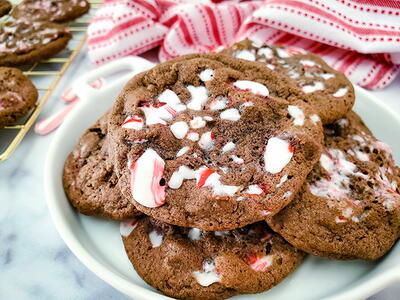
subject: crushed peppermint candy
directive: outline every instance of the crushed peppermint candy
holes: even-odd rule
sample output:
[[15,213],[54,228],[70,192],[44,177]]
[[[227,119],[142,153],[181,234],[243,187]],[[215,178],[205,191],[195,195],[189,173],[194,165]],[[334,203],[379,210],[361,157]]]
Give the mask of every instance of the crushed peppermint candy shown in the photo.
[[138,224],[138,220],[134,218],[132,219],[131,219],[120,222],[120,234],[124,237],[126,237],[130,235],[132,231],[136,228]]
[[206,69],[202,71],[199,75],[200,79],[204,82],[212,80],[214,75],[214,71],[211,69]]
[[196,86],[190,85],[187,88],[191,95],[191,99],[190,100],[187,104],[187,108],[198,111],[202,110],[209,97],[209,93],[206,87],[202,86],[194,87]]
[[281,172],[285,166],[289,163],[293,155],[294,150],[290,143],[277,137],[274,137],[269,139],[264,152],[264,158],[265,170],[270,173],[275,174]]
[[268,88],[264,85],[258,82],[245,80],[239,80],[233,83],[234,87],[240,90],[248,91],[256,95],[265,97],[269,96],[269,92]]
[[241,117],[239,112],[238,109],[234,108],[230,108],[232,109],[228,109],[221,112],[220,117],[223,120],[227,120],[235,122],[239,120],[240,118]]
[[151,243],[153,248],[155,248],[159,247],[162,243],[163,239],[163,235],[160,234],[156,231],[154,230],[149,233],[149,239]]
[[293,118],[294,118],[293,124],[298,126],[302,126],[304,125],[305,117],[303,110],[299,107],[297,106],[289,105],[288,108],[289,115]]
[[193,276],[200,285],[203,286],[207,287],[216,282],[220,282],[221,279],[219,274],[216,271],[216,267],[214,262],[209,262],[207,261],[203,263],[203,270],[199,271],[195,271],[191,273]]
[[182,121],[181,121],[173,123],[170,127],[171,131],[176,138],[179,139],[183,139],[186,135],[189,129],[189,128],[186,122]]

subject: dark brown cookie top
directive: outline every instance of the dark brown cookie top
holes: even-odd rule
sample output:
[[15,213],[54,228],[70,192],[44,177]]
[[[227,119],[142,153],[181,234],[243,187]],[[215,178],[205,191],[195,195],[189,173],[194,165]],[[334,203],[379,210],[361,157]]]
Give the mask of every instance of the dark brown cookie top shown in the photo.
[[6,0],[0,0],[0,17],[1,17],[9,13],[9,12],[12,8],[12,6],[10,2]]
[[121,195],[119,186],[120,184],[111,164],[107,163],[108,149],[106,140],[107,122],[105,115],[99,121],[85,132],[80,138],[75,148],[69,155],[65,163],[63,177],[64,189],[72,205],[81,213],[87,215],[116,220],[124,220],[131,218],[140,214],[133,205],[126,198]]
[[220,53],[243,59],[253,61],[258,61],[264,63],[267,67],[280,73],[300,88],[301,88],[305,95],[305,101],[313,105],[324,124],[329,124],[340,118],[344,117],[346,113],[350,111],[355,101],[354,89],[351,83],[343,73],[336,71],[325,63],[321,58],[302,49],[279,46],[261,45],[249,40],[245,40],[234,45],[230,48],[224,50]]
[[303,259],[303,253],[298,251],[269,229],[264,222],[253,224],[233,231],[210,232],[170,225],[148,217],[144,217],[134,221],[126,222],[121,224],[121,232],[127,254],[139,276],[151,285],[171,297],[182,299],[221,299],[240,294],[259,293],[267,290],[276,285],[296,269]]
[[0,67],[0,128],[14,123],[19,119],[27,114],[36,103],[38,96],[37,90],[29,78],[24,75],[20,70],[14,68]]
[[257,63],[238,60],[227,56],[202,54],[188,56],[162,64],[133,78],[120,94],[110,116],[110,130],[113,159],[118,174],[122,181],[122,193],[131,199],[141,212],[168,223],[207,230],[229,230],[265,219],[265,215],[274,214],[291,201],[320,155],[322,140],[322,126],[313,109],[301,100],[296,100],[296,88],[281,88],[287,83],[278,74]]
[[351,112],[344,118],[339,120],[332,125],[325,125],[325,151],[321,156],[320,161],[309,175],[307,181],[302,190],[291,203],[269,222],[270,226],[294,246],[300,249],[312,254],[342,259],[376,259],[385,254],[392,246],[399,236],[400,228],[400,210],[399,179],[400,171],[393,160],[390,147],[376,139],[355,113]]
[[40,61],[42,59],[50,57],[63,49],[71,38],[71,33],[64,27],[60,25],[48,22],[33,22],[16,20],[18,21],[13,21],[7,22],[0,27],[0,65],[18,65]]
[[90,4],[85,0],[24,0],[13,10],[12,15],[14,18],[35,21],[41,21],[64,22],[72,20],[86,13],[90,8]]

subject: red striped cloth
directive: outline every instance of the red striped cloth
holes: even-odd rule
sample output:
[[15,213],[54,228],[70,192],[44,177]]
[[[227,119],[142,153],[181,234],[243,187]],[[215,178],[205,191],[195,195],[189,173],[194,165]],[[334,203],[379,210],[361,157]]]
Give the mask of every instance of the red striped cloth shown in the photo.
[[354,83],[369,89],[380,89],[391,83],[400,70],[400,1],[390,0],[333,0],[329,1],[317,0],[267,0],[263,1],[157,0],[115,0],[106,2],[97,11],[88,29],[88,51],[90,59],[97,65],[123,56],[139,54],[159,45],[159,60],[163,61],[186,53],[215,51],[219,47],[229,46],[236,41],[246,38],[265,43],[272,43],[299,47],[323,57],[332,67],[345,73]]

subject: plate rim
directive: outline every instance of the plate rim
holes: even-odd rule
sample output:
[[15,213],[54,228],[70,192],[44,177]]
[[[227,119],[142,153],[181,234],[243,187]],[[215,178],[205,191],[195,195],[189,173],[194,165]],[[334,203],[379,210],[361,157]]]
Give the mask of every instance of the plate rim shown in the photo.
[[[74,234],[71,229],[63,219],[63,214],[62,210],[57,204],[56,185],[56,181],[60,180],[60,176],[54,176],[54,165],[55,165],[58,143],[62,136],[62,130],[58,130],[52,140],[47,153],[44,168],[44,189],[46,201],[52,221],[55,226],[58,233],[66,245],[82,264],[97,276],[117,290],[130,297],[139,296],[144,300],[153,300],[157,297],[162,300],[173,299],[167,296],[160,294],[131,282],[124,278],[108,268],[101,262],[93,257]],[[329,300],[362,299],[378,292],[393,283],[400,282],[400,262],[399,265],[389,269],[378,275],[362,283],[357,284],[352,288],[323,299]],[[377,97],[361,87],[354,86],[357,94],[361,94],[372,101],[388,114],[400,123],[400,115],[394,112],[381,100]],[[85,105],[78,105],[75,110],[84,109]],[[75,111],[70,115],[73,117]]]

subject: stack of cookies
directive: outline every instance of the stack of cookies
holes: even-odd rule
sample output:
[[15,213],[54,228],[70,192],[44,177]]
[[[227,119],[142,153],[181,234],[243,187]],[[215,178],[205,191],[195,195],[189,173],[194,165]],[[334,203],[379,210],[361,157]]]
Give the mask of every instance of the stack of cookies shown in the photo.
[[250,41],[243,41],[217,54],[195,54],[183,56],[161,64],[132,78],[120,94],[111,110],[84,133],[65,163],[63,180],[66,193],[73,206],[83,214],[121,221],[120,229],[126,252],[136,271],[146,282],[169,296],[184,299],[221,299],[240,294],[263,292],[276,285],[299,266],[306,253],[336,259],[377,259],[388,251],[399,237],[400,221],[399,168],[395,165],[389,146],[377,140],[353,111],[354,88],[344,75],[334,70],[319,58],[298,49],[260,45]]
[[20,70],[12,67],[19,67],[23,65],[30,65],[52,57],[65,48],[72,37],[71,33],[64,26],[55,23],[70,21],[86,13],[90,7],[89,3],[85,0],[24,0],[13,9],[8,1],[0,0],[0,16],[11,14],[6,21],[0,25],[0,127],[11,125],[23,117],[35,106],[38,96],[37,90],[29,79]]

